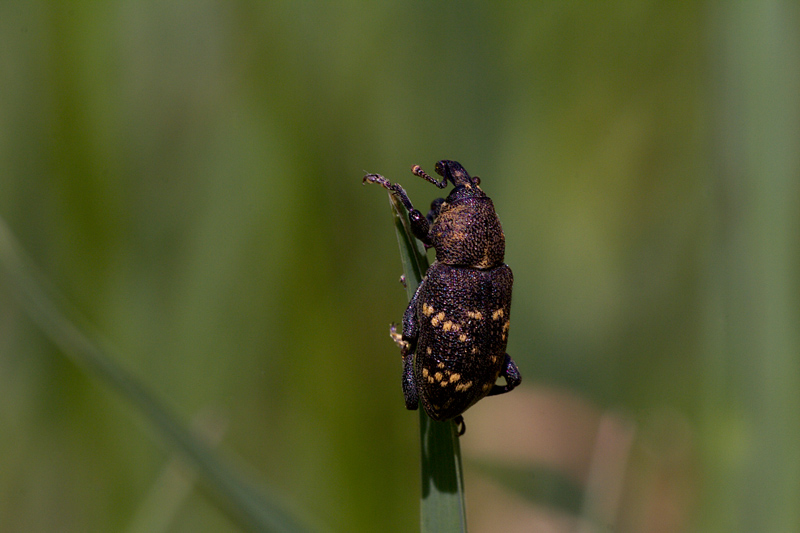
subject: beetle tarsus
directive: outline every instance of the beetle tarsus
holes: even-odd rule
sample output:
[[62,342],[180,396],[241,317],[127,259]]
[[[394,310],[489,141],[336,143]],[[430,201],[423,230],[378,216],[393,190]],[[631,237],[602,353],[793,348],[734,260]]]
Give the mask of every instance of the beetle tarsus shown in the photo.
[[466,429],[466,425],[464,421],[463,415],[459,415],[453,419],[453,421],[456,425],[456,427],[458,431],[458,435],[459,437],[465,434]]

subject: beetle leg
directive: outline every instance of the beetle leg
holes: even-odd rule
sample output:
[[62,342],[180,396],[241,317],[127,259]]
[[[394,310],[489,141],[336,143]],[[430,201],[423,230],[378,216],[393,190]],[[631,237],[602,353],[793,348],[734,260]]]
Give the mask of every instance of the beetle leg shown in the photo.
[[402,386],[406,407],[409,411],[418,409],[419,401],[419,394],[414,373],[414,353],[419,333],[419,324],[416,315],[416,304],[422,287],[425,282],[424,279],[412,297],[404,314],[402,335],[398,332],[395,324],[391,325],[390,335],[400,348],[403,361]]
[[417,303],[422,290],[427,280],[423,279],[413,295],[404,313],[403,319],[402,340],[408,343],[408,349],[404,355],[413,353],[415,350],[420,328],[417,313]]
[[453,420],[454,424],[455,423],[458,430],[458,436],[463,436],[466,430],[466,426],[462,415],[457,415]]
[[432,201],[430,210],[426,217],[429,223],[432,224],[439,214],[441,207],[445,202],[445,198],[439,198]]
[[413,369],[413,354],[403,357],[403,365],[402,386],[406,408],[409,410],[417,410],[419,405],[419,396]]
[[400,184],[391,182],[380,174],[368,174],[363,178],[362,183],[377,183],[389,191],[400,200],[404,207],[408,210],[412,233],[428,247],[432,244],[427,236],[430,228],[430,222],[414,207],[405,191]]
[[419,210],[413,209],[415,210],[409,212],[409,219],[412,232],[416,238],[423,242],[426,248],[430,248],[432,244],[429,237],[430,223],[429,219],[423,216]]
[[393,323],[390,326],[390,336],[395,343],[401,351],[401,356],[404,358],[413,351],[412,347],[410,342],[404,339],[402,333],[397,332],[397,325]]
[[510,391],[520,384],[521,380],[521,376],[518,368],[511,357],[506,353],[503,368],[501,371],[500,376],[504,377],[506,381],[506,385],[504,386],[494,385],[488,395],[489,396],[505,393]]
[[389,191],[400,200],[409,212],[416,210],[407,195],[407,194],[400,184],[391,182],[380,174],[368,174],[363,177],[362,183],[377,183]]

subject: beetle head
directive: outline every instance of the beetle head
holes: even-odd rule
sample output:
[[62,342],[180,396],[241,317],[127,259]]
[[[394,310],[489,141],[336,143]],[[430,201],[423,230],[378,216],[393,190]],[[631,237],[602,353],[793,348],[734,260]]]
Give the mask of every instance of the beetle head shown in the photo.
[[440,160],[435,165],[435,172],[444,178],[445,182],[450,181],[455,187],[462,186],[470,188],[479,184],[480,180],[470,176],[459,162],[448,160]]
[[460,199],[486,197],[486,195],[479,186],[480,182],[480,178],[470,176],[459,162],[447,160],[441,160],[436,163],[435,168],[435,172],[443,177],[442,184],[445,184],[448,180],[454,187],[447,199],[448,202],[453,202]]

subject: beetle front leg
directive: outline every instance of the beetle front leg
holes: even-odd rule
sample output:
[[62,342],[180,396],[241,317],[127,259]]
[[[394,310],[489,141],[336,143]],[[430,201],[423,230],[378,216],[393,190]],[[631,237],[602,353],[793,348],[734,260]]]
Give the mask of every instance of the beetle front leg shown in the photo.
[[505,386],[494,385],[488,395],[489,396],[501,394],[508,392],[512,390],[521,383],[521,376],[518,368],[511,357],[506,353],[503,368],[499,375],[505,378],[506,382]]
[[399,199],[408,212],[412,233],[428,247],[430,247],[431,243],[428,235],[430,227],[430,222],[421,212],[414,207],[402,186],[396,183],[392,183],[380,174],[368,174],[363,178],[362,183],[377,183],[392,193],[395,197]]
[[411,230],[415,237],[421,241],[425,245],[426,249],[431,247],[432,243],[429,237],[429,232],[431,223],[428,218],[424,217],[419,210],[413,209],[415,210],[409,212],[409,219],[411,227]]
[[433,224],[434,221],[438,216],[442,206],[445,202],[445,198],[438,198],[433,200],[431,204],[431,208],[426,217],[430,224]]

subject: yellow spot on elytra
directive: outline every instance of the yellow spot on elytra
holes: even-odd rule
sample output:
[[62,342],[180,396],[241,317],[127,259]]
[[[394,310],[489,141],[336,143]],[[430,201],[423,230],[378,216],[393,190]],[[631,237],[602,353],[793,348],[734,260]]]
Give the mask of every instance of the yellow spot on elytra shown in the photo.
[[456,332],[460,331],[461,327],[460,324],[454,323],[452,327],[452,329],[455,333]]
[[454,373],[450,375],[449,380],[452,384],[452,382],[456,382],[460,380],[461,376],[459,373]]
[[423,303],[423,307],[422,309],[423,313],[425,316],[429,316],[433,313],[434,309],[434,308],[426,303]]
[[455,386],[455,390],[458,392],[462,392],[468,390],[473,384],[472,380],[468,382],[464,383],[460,383]]
[[433,376],[428,376],[427,380],[430,384],[434,383],[434,379]]
[[437,365],[438,368],[440,369],[444,369],[445,367],[445,363],[440,361]]
[[439,312],[436,317],[440,322],[444,320],[445,318],[445,313],[443,312]]
[[472,351],[471,349],[471,354],[477,354],[478,352],[478,348],[477,346],[473,346]]
[[446,387],[448,385],[448,381],[447,380],[443,380],[440,384],[441,387]]
[[435,327],[439,325],[439,320],[437,317],[433,317],[431,320],[431,324],[434,328]]
[[493,363],[497,362],[498,358],[498,356],[497,355],[493,355],[492,354],[491,359]]
[[443,326],[443,330],[446,331],[451,331],[451,330],[453,327],[453,322],[449,320],[448,320],[444,322]]
[[429,372],[427,368],[423,368],[422,370],[422,374],[423,378],[427,378],[429,374]]
[[483,317],[481,312],[476,310],[477,311],[469,311],[468,310],[467,315],[470,319],[481,320]]
[[498,319],[503,317],[504,313],[504,312],[502,308],[493,312],[492,317],[493,320],[498,320]]
[[463,342],[466,341],[467,338],[465,334],[461,334],[459,337],[459,341]]
[[441,381],[443,377],[443,374],[440,372],[436,372],[434,375],[435,380],[437,381]]
[[432,349],[431,347],[427,347],[426,351],[427,355],[431,355],[432,353]]
[[491,388],[492,384],[491,383],[487,383],[483,385],[482,390],[485,392],[489,391]]

